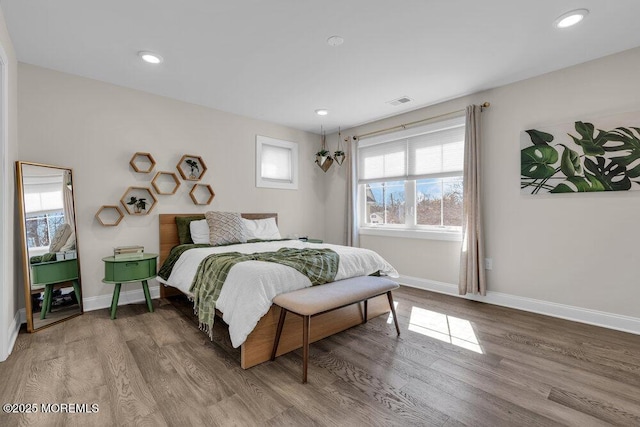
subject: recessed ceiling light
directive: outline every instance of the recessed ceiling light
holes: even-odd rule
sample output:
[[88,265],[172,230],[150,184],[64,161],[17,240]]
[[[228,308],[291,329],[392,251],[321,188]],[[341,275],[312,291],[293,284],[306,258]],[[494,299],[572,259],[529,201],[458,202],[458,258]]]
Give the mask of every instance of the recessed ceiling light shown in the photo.
[[315,110],[315,113],[320,116],[324,116],[328,115],[328,110],[326,109],[319,109]]
[[344,43],[344,38],[343,38],[340,36],[335,35],[330,37],[327,40],[327,44],[330,46],[338,46]]
[[159,55],[152,52],[144,51],[140,51],[139,53],[138,51],[138,56],[144,61],[151,64],[158,64],[163,62],[163,58]]
[[586,9],[578,9],[566,13],[557,18],[554,23],[555,27],[561,29],[570,27],[575,25],[582,21],[588,14],[590,12]]

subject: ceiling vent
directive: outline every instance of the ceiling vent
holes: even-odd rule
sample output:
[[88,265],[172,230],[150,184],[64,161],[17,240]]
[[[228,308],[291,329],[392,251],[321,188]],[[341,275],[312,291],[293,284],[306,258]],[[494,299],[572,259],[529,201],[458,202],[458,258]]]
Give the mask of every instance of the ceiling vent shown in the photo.
[[396,106],[408,103],[412,101],[412,99],[406,96],[402,96],[404,97],[401,97],[391,101],[387,101],[387,103],[391,105]]

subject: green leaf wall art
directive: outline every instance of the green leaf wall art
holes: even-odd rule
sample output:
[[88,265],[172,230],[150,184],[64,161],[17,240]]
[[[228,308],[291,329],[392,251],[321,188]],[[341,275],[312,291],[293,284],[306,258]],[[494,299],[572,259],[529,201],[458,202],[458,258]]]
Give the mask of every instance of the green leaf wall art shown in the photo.
[[529,129],[521,133],[521,192],[527,194],[640,190],[640,113],[628,113],[617,116],[588,121],[577,121],[573,123],[540,129]]

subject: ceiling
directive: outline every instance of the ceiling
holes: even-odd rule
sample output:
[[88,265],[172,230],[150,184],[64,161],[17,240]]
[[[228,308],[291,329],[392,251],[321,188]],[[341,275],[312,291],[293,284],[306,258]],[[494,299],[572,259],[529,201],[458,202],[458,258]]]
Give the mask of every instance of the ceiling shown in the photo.
[[[339,126],[346,128],[556,70],[640,45],[637,21],[640,11],[639,0],[546,0],[526,1],[500,0],[343,0],[306,1],[296,0],[245,0],[223,1],[201,0],[0,0],[19,61],[317,133],[322,125],[330,133]],[[590,14],[578,26],[558,31],[552,22],[563,13],[576,8],[589,8]],[[164,63],[154,66],[142,62],[136,54],[140,51],[152,51],[164,56]],[[344,38],[344,44],[332,48],[325,41],[334,34]],[[405,96],[414,101],[395,107],[386,102]],[[328,108],[328,116],[316,116],[315,109]]]

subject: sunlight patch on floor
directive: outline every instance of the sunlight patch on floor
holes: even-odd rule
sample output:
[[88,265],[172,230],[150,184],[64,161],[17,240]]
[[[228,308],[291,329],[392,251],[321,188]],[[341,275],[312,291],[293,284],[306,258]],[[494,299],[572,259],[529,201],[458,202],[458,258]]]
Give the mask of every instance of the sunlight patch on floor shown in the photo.
[[412,307],[408,330],[446,342],[482,354],[483,353],[470,321],[440,313],[416,307]]

